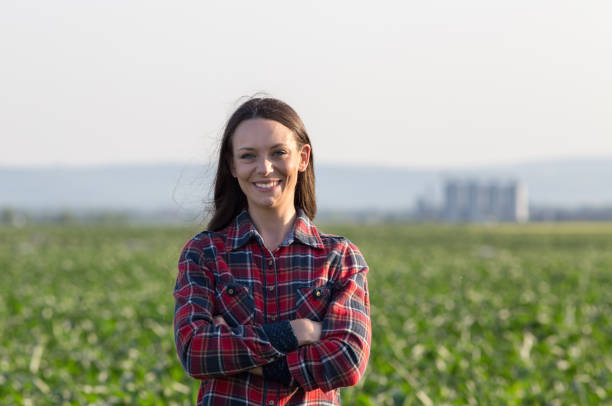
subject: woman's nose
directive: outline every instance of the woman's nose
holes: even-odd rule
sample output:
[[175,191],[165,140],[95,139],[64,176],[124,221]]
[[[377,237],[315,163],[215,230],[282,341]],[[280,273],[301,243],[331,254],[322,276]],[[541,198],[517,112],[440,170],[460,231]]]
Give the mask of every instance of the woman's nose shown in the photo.
[[258,166],[258,170],[261,174],[266,175],[272,173],[272,162],[267,159],[262,159],[259,164]]

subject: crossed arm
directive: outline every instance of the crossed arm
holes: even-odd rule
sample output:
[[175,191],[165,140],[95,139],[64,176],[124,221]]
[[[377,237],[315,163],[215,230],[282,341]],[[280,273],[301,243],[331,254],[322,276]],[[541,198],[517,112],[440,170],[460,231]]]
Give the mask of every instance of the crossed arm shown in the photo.
[[[321,324],[322,323],[303,318],[290,321],[290,326],[299,346],[307,345],[319,341],[321,333]],[[213,325],[230,327],[221,315],[213,316]],[[262,376],[264,375],[262,367],[256,367],[248,370],[248,372],[253,374]]]
[[232,327],[220,316],[212,313],[215,298],[214,277],[204,263],[202,250],[187,244],[181,256],[174,294],[176,302],[174,323],[177,352],[184,368],[191,376],[197,379],[229,375],[247,371],[256,374],[263,374],[265,365],[281,363],[291,382],[307,390],[320,389],[327,391],[338,387],[355,385],[363,373],[368,360],[371,335],[366,275],[367,267],[356,247],[347,245],[340,267],[344,272],[329,303],[326,314],[321,323],[305,319],[300,319],[289,321],[291,331],[297,341],[297,346],[279,346],[270,332],[281,326],[287,330],[286,321],[284,326],[264,325],[243,325]]

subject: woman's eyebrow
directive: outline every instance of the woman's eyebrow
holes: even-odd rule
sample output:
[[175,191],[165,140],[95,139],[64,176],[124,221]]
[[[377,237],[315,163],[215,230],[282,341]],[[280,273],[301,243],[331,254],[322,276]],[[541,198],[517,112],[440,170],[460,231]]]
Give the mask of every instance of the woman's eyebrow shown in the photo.
[[[268,148],[272,149],[280,147],[284,147],[287,145],[284,143],[278,143]],[[241,147],[237,149],[239,150],[237,151],[248,150],[256,150],[256,148],[252,147]]]

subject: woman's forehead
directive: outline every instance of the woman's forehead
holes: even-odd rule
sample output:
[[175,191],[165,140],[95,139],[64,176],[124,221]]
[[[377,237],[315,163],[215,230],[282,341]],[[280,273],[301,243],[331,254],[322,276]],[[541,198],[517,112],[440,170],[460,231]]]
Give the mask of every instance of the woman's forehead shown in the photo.
[[232,142],[234,150],[245,148],[252,148],[256,149],[273,147],[279,144],[290,145],[297,145],[296,137],[293,132],[282,124],[273,120],[258,118],[243,121],[238,125],[232,137]]

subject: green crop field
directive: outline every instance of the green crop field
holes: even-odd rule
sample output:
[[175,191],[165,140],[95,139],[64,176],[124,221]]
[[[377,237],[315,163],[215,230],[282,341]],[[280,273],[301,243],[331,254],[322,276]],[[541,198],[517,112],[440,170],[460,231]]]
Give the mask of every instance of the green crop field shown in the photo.
[[[360,247],[370,266],[369,283],[372,304],[373,342],[368,371],[358,386],[342,390],[344,405],[514,405],[587,405],[612,404],[612,224],[528,225],[496,226],[325,226],[323,230],[347,236]],[[199,384],[184,373],[175,354],[172,329],[173,301],[172,295],[178,255],[184,243],[197,230],[184,228],[46,227],[0,230],[0,405],[98,404],[192,405]]]

